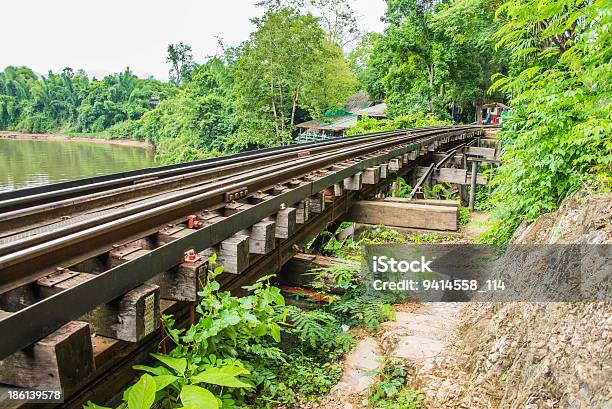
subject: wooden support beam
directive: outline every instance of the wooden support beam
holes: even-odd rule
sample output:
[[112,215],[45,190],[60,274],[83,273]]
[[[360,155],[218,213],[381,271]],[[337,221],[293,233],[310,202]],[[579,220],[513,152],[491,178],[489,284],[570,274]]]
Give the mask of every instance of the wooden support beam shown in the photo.
[[264,220],[257,223],[252,226],[249,232],[249,252],[255,254],[266,254],[275,248],[275,243],[276,221]]
[[314,213],[319,214],[323,212],[325,208],[325,200],[323,191],[313,195],[309,198],[309,209],[310,213]]
[[310,208],[309,204],[310,200],[311,199],[307,198],[298,203],[296,207],[295,205],[296,211],[296,223],[301,224],[305,224],[309,218]]
[[377,184],[380,180],[380,167],[376,166],[374,167],[369,167],[364,170],[363,174],[363,178],[362,180],[363,184],[372,185]]
[[402,165],[400,160],[397,158],[393,158],[395,159],[391,159],[388,164],[388,167],[391,172],[398,172]]
[[352,176],[345,179],[344,179],[343,183],[344,185],[344,189],[347,190],[356,191],[361,190],[362,186],[362,172],[357,172],[356,174]]
[[249,265],[249,237],[241,234],[236,234],[222,241],[218,247],[218,256],[217,263],[224,266],[224,272],[232,274],[239,274],[245,270]]
[[[138,342],[160,326],[160,287],[153,284],[144,284],[108,303],[101,305],[79,318],[80,321],[88,322],[92,327],[94,332],[103,336],[130,342]],[[48,297],[75,286],[94,277],[94,274],[63,271],[38,280],[37,283],[40,287],[40,292],[44,297]],[[129,261],[130,257],[134,252],[125,254],[127,259],[118,260],[119,264]]]
[[382,179],[386,179],[388,176],[388,163],[384,163],[380,165],[380,178]]
[[453,207],[456,209],[457,217],[459,217],[460,209],[460,200],[427,199],[413,199],[394,197],[387,197],[382,200],[387,202],[406,203],[425,205],[432,206]]
[[199,288],[200,277],[205,277],[208,267],[208,258],[202,255],[199,259],[194,262],[185,262],[174,268],[166,272],[160,274],[147,282],[147,283],[156,285],[160,287],[160,297],[167,300],[192,302],[197,301]]
[[380,224],[389,226],[413,228],[421,228],[435,230],[447,230],[456,231],[458,227],[458,217],[457,208],[453,206],[443,206],[420,204],[379,201],[357,201],[352,206],[348,215],[347,220],[363,223],[372,224]]
[[495,155],[496,151],[495,148],[478,147],[474,146],[469,146],[466,151],[467,155],[484,157],[486,159],[495,159]]
[[344,192],[343,185],[342,183],[335,183],[333,187],[335,197],[340,197],[342,196]]
[[94,371],[94,363],[90,327],[87,322],[71,321],[46,337],[25,349],[14,354],[0,361],[0,383],[23,387],[50,388],[63,388],[65,393],[74,389]]
[[[439,168],[438,171],[434,170],[432,178],[438,183],[448,183],[466,185],[470,184],[471,177],[471,173],[468,173],[466,169],[446,168]],[[479,174],[477,177],[477,184],[483,185],[487,185],[487,178]],[[427,171],[428,167],[417,167],[417,176],[421,176]]]
[[295,232],[296,228],[296,208],[290,208],[292,207],[280,210],[277,212],[275,222],[276,220],[276,238],[287,238],[291,236]]

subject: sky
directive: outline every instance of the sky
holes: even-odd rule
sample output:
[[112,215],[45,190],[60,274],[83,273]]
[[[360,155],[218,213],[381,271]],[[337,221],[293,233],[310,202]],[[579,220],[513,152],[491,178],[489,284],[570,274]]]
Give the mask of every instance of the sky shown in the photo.
[[[221,37],[226,44],[233,46],[248,38],[253,28],[249,18],[263,14],[263,9],[255,6],[256,0],[171,0],[20,0],[16,1],[4,1],[1,8],[2,22],[0,29],[0,70],[9,65],[26,65],[41,74],[46,74],[48,70],[58,71],[66,67],[75,69],[83,68],[91,75],[100,77],[110,73],[122,71],[128,65],[137,75],[146,77],[150,75],[163,80],[167,79],[169,66],[164,62],[168,43],[184,42],[192,47],[196,62],[219,52],[217,37]],[[359,18],[361,28],[366,31],[383,31],[383,25],[380,19],[385,9],[384,0],[349,0]]]

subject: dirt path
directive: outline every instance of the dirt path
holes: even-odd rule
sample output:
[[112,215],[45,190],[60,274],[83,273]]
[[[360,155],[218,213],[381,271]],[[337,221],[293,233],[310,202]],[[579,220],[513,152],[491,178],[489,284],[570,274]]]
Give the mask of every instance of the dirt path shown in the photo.
[[109,139],[102,137],[89,137],[73,136],[61,134],[42,134],[26,133],[14,131],[0,131],[0,138],[8,139],[31,140],[53,141],[62,142],[69,141],[76,142],[99,143],[135,147],[147,149],[154,149],[154,145],[148,142],[126,139]]
[[[396,321],[382,323],[381,329],[377,334],[361,339],[358,344],[346,357],[343,375],[338,384],[318,403],[303,403],[300,407],[306,409],[368,409],[368,388],[378,380],[372,374],[382,369],[383,361],[382,356],[403,358],[412,375],[414,384],[419,384],[419,390],[427,396],[436,396],[438,385],[434,382],[430,383],[440,363],[448,361],[444,350],[453,338],[454,331],[459,321],[459,316],[463,303],[433,302],[420,304],[403,304],[395,307]],[[473,241],[476,236],[486,229],[488,214],[483,212],[473,212],[467,225],[463,226],[455,241],[464,243]]]
[[437,365],[436,360],[443,351],[453,331],[461,305],[457,303],[425,303],[419,306],[411,304],[396,306],[396,321],[382,324],[381,331],[374,336],[361,339],[358,344],[347,356],[343,376],[339,383],[319,403],[307,403],[302,407],[312,409],[367,409],[367,389],[378,379],[371,373],[381,369],[382,363],[381,356],[404,358],[407,366],[413,370],[417,378],[426,377]]

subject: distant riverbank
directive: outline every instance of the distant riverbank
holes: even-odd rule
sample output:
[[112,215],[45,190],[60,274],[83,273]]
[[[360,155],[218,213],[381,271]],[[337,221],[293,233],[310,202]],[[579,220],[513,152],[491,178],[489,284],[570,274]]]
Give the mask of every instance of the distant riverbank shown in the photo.
[[62,134],[43,134],[27,133],[15,131],[0,131],[0,138],[7,139],[35,140],[64,142],[68,141],[79,142],[96,143],[118,145],[154,150],[155,146],[151,143],[147,142],[127,139],[112,139],[105,137],[74,136]]

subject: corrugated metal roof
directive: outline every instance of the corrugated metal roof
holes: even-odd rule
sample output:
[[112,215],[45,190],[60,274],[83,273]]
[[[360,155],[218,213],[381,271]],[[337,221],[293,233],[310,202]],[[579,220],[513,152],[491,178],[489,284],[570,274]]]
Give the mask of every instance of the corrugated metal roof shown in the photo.
[[385,117],[386,103],[382,103],[357,111],[357,115],[362,115],[376,117]]
[[310,129],[315,129],[330,130],[334,131],[343,130],[352,126],[356,124],[359,116],[354,115],[352,116],[342,116],[328,117],[324,119],[315,119],[301,123],[295,126],[299,128]]

